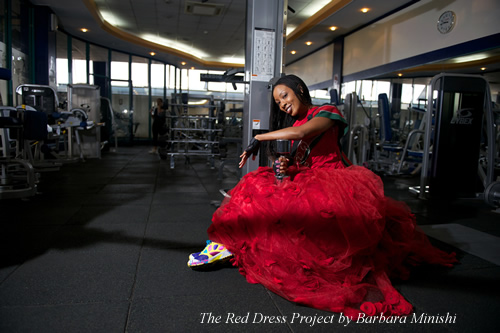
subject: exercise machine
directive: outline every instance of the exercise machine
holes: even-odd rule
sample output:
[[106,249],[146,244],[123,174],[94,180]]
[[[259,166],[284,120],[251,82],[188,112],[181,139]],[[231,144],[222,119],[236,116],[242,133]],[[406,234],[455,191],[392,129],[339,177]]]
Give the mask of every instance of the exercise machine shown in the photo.
[[359,124],[356,113],[358,101],[357,94],[353,92],[354,93],[347,94],[345,99],[343,111],[345,119],[348,123],[348,132],[342,144],[342,150],[346,153],[349,160],[356,165],[365,165],[367,162],[370,148],[369,145],[369,132],[367,127],[363,124]]
[[410,188],[410,192],[418,194],[419,198],[465,198],[484,197],[485,189],[488,197],[496,197],[497,186],[490,185],[494,182],[495,146],[494,120],[491,105],[490,90],[488,82],[481,76],[471,75],[449,74],[443,73],[432,78],[428,95],[428,108],[425,119],[427,125],[425,129],[424,148],[420,185]]
[[20,157],[19,153],[24,130],[24,111],[18,111],[15,107],[0,106],[0,199],[12,199],[27,198],[35,195],[37,191],[38,176],[30,162]]

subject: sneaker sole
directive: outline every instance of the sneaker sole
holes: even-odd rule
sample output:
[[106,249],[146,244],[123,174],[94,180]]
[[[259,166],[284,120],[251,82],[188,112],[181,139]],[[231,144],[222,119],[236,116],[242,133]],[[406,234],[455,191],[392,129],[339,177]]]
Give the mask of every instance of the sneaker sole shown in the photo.
[[188,267],[192,269],[193,270],[208,270],[212,269],[216,267],[220,267],[228,265],[228,264],[234,256],[235,255],[232,255],[216,260],[212,262],[198,265],[194,265],[190,266],[188,261]]

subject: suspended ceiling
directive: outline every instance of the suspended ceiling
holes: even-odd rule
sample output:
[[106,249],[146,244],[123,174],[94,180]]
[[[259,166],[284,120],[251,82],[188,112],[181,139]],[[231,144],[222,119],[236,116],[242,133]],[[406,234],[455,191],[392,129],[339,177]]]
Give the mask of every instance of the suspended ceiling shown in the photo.
[[[64,0],[30,0],[36,5],[42,5],[50,7],[57,17],[59,29],[75,37],[115,50],[128,52],[140,56],[144,56],[186,68],[225,69],[244,66],[246,0]],[[288,0],[287,33],[285,64],[291,63],[329,44],[338,37],[348,34],[381,18],[416,2],[415,0],[333,0]],[[431,75],[443,71],[443,67],[470,73],[478,71],[477,63],[471,63],[470,68],[462,63],[458,68],[454,69],[452,58],[438,63],[427,64],[408,70],[413,76]],[[489,64],[490,72],[499,72],[498,50],[491,50],[494,61]],[[360,8],[369,8],[368,13],[362,13]],[[388,73],[385,77],[393,75],[397,77],[397,73]],[[334,31],[330,30],[331,25],[338,28]],[[82,27],[89,30],[85,33],[81,31]],[[156,52],[153,57],[149,52]],[[307,40],[313,44],[306,45]],[[85,57],[84,50],[80,50]],[[290,54],[293,49],[296,53]]]

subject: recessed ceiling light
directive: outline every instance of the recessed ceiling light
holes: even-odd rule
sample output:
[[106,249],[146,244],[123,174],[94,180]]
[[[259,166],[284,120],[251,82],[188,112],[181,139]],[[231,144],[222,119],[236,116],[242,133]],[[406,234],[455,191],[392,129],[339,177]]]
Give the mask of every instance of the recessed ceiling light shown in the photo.
[[293,50],[289,53],[294,54],[296,54],[296,52],[297,51]]
[[329,28],[331,31],[335,31],[337,28],[338,27],[332,26]]
[[398,73],[399,78],[400,77],[404,75],[402,73]]
[[313,44],[312,43],[311,41],[307,41],[305,44],[309,46]]
[[186,62],[182,61],[184,62],[181,62],[181,65],[184,65],[182,66],[186,65]]
[[157,54],[155,52],[151,52],[149,53],[151,56],[155,56]]
[[367,8],[363,8],[362,7],[361,12],[366,13],[371,9]]
[[88,30],[87,28],[81,28],[80,30],[85,33],[89,31]]
[[195,69],[194,65],[192,68],[191,66],[191,70],[194,70]]
[[485,67],[479,68],[483,71],[487,69],[486,67]]

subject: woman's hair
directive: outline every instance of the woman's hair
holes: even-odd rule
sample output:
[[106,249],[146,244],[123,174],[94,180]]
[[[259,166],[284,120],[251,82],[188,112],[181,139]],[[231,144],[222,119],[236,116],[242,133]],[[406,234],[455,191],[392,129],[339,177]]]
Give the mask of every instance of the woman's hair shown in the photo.
[[[312,106],[312,100],[308,88],[302,79],[294,75],[287,75],[282,77],[274,83],[272,91],[271,102],[269,125],[269,130],[272,131],[292,126],[296,119],[284,112],[280,110],[278,104],[276,104],[274,97],[274,90],[277,85],[285,85],[293,91],[301,103],[307,106]],[[273,144],[269,142],[267,149],[268,156],[274,158],[275,153]]]

